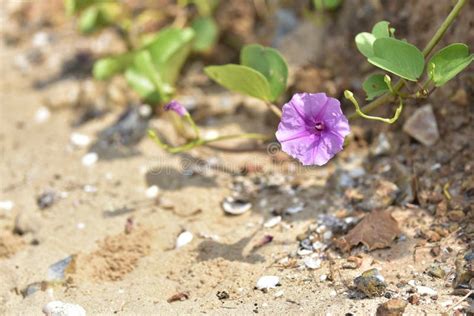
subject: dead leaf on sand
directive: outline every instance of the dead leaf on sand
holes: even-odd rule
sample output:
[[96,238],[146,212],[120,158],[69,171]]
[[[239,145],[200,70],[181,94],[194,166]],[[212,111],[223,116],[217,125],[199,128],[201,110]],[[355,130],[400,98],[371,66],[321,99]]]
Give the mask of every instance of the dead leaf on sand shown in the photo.
[[401,232],[399,228],[398,223],[392,216],[389,210],[383,211],[373,211],[367,215],[351,230],[342,239],[340,245],[342,249],[349,250],[360,243],[364,244],[369,250],[379,249],[389,247],[392,242]]

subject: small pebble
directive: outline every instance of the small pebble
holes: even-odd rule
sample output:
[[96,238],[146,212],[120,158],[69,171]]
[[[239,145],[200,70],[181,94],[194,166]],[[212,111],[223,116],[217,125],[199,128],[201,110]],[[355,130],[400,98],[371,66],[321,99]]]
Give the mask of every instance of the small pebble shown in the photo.
[[382,296],[384,293],[387,286],[382,275],[380,274],[379,270],[374,268],[364,272],[359,276],[354,279],[355,286],[369,298],[373,297]]
[[417,293],[422,296],[433,296],[437,295],[437,292],[433,289],[426,286],[416,286]]
[[146,197],[150,199],[155,199],[158,195],[160,190],[159,189],[157,185],[153,185],[149,187],[148,187],[145,192]]
[[256,288],[260,290],[274,288],[279,284],[280,280],[278,276],[261,276],[257,282],[256,287]]
[[70,141],[74,146],[79,147],[87,147],[90,143],[91,141],[89,136],[75,132],[73,133],[72,133],[70,137]]
[[266,221],[263,225],[266,228],[271,228],[277,225],[281,222],[282,218],[281,216],[275,216]]
[[94,193],[98,191],[97,187],[96,187],[92,185],[86,184],[83,188],[84,192],[89,193]]
[[98,160],[98,154],[94,152],[89,152],[91,153],[88,153],[82,157],[82,164],[87,167],[93,166]]
[[176,249],[180,248],[191,242],[193,239],[193,235],[192,233],[188,231],[183,231],[178,237],[176,241],[176,246],[175,244]]
[[376,313],[376,316],[402,316],[408,303],[406,301],[399,299],[390,299],[390,300],[378,306]]
[[46,316],[86,316],[86,312],[84,308],[76,304],[66,303],[59,301],[51,301],[44,306],[42,310]]
[[8,200],[2,200],[4,201],[0,201],[0,209],[3,210],[8,211],[12,210],[12,209],[14,205],[14,204],[12,201]]
[[51,114],[50,113],[49,109],[43,106],[36,111],[35,116],[35,121],[38,123],[43,123],[47,121],[50,117]]
[[319,269],[321,266],[321,261],[320,259],[310,258],[312,257],[308,257],[304,259],[304,263],[307,268],[312,269]]

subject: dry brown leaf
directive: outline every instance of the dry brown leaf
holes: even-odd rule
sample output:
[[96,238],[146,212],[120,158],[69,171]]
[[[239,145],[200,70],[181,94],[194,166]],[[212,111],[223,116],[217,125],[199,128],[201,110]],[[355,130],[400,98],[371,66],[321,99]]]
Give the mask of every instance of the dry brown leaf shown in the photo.
[[342,244],[344,245],[345,250],[349,250],[360,243],[364,244],[369,250],[371,250],[389,247],[392,242],[401,232],[399,228],[398,223],[392,216],[390,211],[386,210],[387,211],[373,211],[367,215],[351,230],[343,238]]

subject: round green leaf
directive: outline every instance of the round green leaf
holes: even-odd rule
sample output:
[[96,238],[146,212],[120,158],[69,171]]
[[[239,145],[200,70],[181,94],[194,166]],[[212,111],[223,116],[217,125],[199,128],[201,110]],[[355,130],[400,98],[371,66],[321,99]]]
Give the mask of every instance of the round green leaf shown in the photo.
[[270,100],[274,101],[285,91],[288,74],[288,67],[285,60],[277,50],[256,44],[250,44],[252,45],[247,45],[241,50],[240,59],[242,65],[247,66],[254,69],[263,75],[267,80],[270,87],[270,93],[271,97]]
[[216,23],[212,17],[198,17],[192,22],[191,26],[195,32],[196,36],[194,41],[193,48],[194,50],[199,52],[206,51],[212,48],[216,42],[218,38],[218,27]]
[[374,55],[369,57],[368,61],[375,66],[411,81],[417,81],[424,69],[424,57],[420,50],[413,45],[393,38],[380,38],[375,40],[373,45]]
[[367,95],[367,100],[371,100],[383,94],[388,91],[390,90],[384,80],[384,75],[382,74],[373,74],[366,79],[363,84],[363,88]]
[[267,101],[271,100],[271,95],[269,83],[261,73],[247,66],[231,64],[219,66],[209,66],[204,69],[205,73],[212,79],[222,86],[230,90],[241,93]]
[[469,54],[469,48],[467,45],[460,43],[455,43],[445,47],[436,53],[431,59],[428,65],[428,74],[437,87],[441,86],[454,77],[469,65],[474,60],[474,54]]
[[366,32],[363,32],[356,35],[355,39],[356,45],[358,49],[365,57],[369,58],[369,57],[373,56],[373,43],[374,43],[376,39],[374,35],[370,33]]
[[372,33],[376,39],[377,38],[390,37],[390,31],[389,24],[391,24],[387,21],[381,21],[377,23],[373,26]]

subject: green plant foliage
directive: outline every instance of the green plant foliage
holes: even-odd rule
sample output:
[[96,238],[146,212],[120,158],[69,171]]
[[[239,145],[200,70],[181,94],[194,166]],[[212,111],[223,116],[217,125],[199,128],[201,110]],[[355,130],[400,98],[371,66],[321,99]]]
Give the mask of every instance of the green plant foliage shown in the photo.
[[271,99],[272,101],[277,99],[285,90],[288,76],[288,67],[286,62],[279,52],[274,49],[255,44],[245,46],[241,51],[240,60],[242,65],[247,66],[256,70],[264,76],[268,82],[270,87]]
[[164,99],[156,89],[154,85],[148,78],[133,67],[129,67],[125,73],[125,77],[128,83],[146,102],[150,102],[152,104],[159,103]]
[[467,45],[460,43],[455,43],[445,47],[436,53],[431,59],[428,64],[428,72],[430,79],[434,82],[437,87],[441,86],[454,77],[463,70],[470,65],[474,58],[474,54],[469,54],[469,48]]
[[368,61],[375,66],[411,81],[416,81],[422,74],[424,67],[424,58],[422,52],[413,45],[393,38],[378,38],[373,44],[373,51],[374,55],[369,57]]
[[94,31],[98,26],[99,18],[100,13],[98,8],[95,6],[91,6],[84,10],[79,19],[79,30],[83,33],[90,33]]
[[343,1],[344,0],[313,0],[313,4],[315,8],[319,11],[328,10],[335,10],[341,6]]
[[164,82],[173,85],[181,69],[191,50],[195,32],[190,28],[179,29],[177,28],[168,28],[160,32],[144,49],[150,52],[153,63],[160,74]]
[[212,79],[227,89],[267,101],[272,100],[270,88],[268,81],[261,73],[247,66],[231,64],[220,66],[210,66],[205,68],[205,73]]
[[384,80],[384,75],[382,74],[374,74],[372,75],[371,75],[365,80],[363,84],[363,88],[367,95],[367,100],[371,100],[389,91],[389,88]]
[[99,1],[97,0],[65,0],[64,4],[65,4],[66,13],[69,15],[72,15],[76,13],[97,2]]
[[68,5],[66,1],[66,10],[74,13],[79,9],[81,13],[79,19],[79,30],[83,33],[91,33],[105,26],[115,23],[121,14],[122,12],[122,7],[117,3],[100,0],[92,0],[88,1],[80,1],[72,2]]
[[133,59],[133,53],[124,53],[116,56],[99,59],[94,65],[93,70],[93,74],[95,78],[101,80],[105,80],[117,74],[124,72],[128,66],[132,63]]
[[178,75],[184,63],[190,52],[192,46],[194,35],[194,31],[190,28],[181,29],[175,28],[168,28],[158,33],[145,45],[138,50],[120,55],[100,59],[94,64],[93,73],[96,79],[107,79],[114,75],[124,72],[128,82],[137,93],[149,102],[155,103],[160,101],[165,102],[169,99],[174,90],[173,86]]
[[218,27],[216,23],[212,17],[199,17],[194,19],[191,26],[195,33],[195,38],[193,46],[193,50],[200,52],[204,52],[210,50],[214,46],[217,41],[219,33]]
[[364,56],[368,58],[373,56],[373,45],[376,39],[380,38],[389,37],[393,37],[395,29],[389,27],[389,22],[385,21],[381,21],[376,23],[372,29],[372,33],[365,32],[359,33],[355,38],[356,45],[358,49]]

